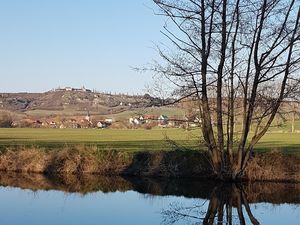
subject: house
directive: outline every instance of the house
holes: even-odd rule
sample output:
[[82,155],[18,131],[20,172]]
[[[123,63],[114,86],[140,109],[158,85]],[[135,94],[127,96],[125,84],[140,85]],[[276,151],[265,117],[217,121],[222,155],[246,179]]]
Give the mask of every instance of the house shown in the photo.
[[72,91],[74,89],[70,87],[65,87],[65,91]]
[[97,128],[102,128],[103,129],[108,127],[110,125],[105,122],[101,121],[100,120],[97,124]]
[[194,123],[202,124],[200,123],[202,123],[202,119],[197,117],[194,119]]
[[176,125],[176,121],[172,120],[168,121],[168,125],[167,123],[168,127],[175,127]]
[[134,120],[134,124],[139,125],[143,122],[138,118],[134,118],[133,122]]
[[105,119],[105,123],[112,124],[113,123],[113,119],[109,118],[107,119]]
[[77,91],[89,92],[93,92],[89,89],[87,89],[83,86],[81,89],[77,89]]
[[50,128],[57,128],[57,123],[53,121],[49,121],[51,122],[48,122]]
[[132,116],[129,120],[129,123],[132,125],[139,125],[143,123],[138,119],[140,118],[133,118]]
[[129,124],[134,125],[134,118],[130,117],[132,118],[129,118]]
[[202,123],[202,119],[197,117],[195,117],[193,121],[194,122],[189,125],[192,127],[201,127]]
[[66,129],[67,127],[63,124],[62,124],[58,127],[61,129]]
[[158,118],[159,124],[162,125],[167,125],[168,124],[169,118],[165,115],[160,115]]
[[157,121],[157,115],[144,115],[143,118],[145,122],[145,123],[149,123],[153,121]]

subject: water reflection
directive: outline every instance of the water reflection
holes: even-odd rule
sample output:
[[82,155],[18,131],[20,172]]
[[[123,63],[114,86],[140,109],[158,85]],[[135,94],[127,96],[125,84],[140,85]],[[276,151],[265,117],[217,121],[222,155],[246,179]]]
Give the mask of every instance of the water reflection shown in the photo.
[[[174,179],[170,180],[162,179],[122,177],[105,177],[88,175],[82,176],[69,175],[67,176],[47,176],[40,174],[28,174],[0,173],[0,186],[5,187],[12,187],[35,191],[43,190],[48,191],[54,190],[67,193],[80,193],[81,196],[88,196],[86,205],[95,205],[95,211],[99,207],[98,203],[104,200],[95,199],[99,192],[106,193],[124,193],[122,197],[126,205],[127,198],[132,200],[134,193],[140,193],[144,196],[156,196],[168,204],[159,205],[155,203],[153,207],[155,210],[152,212],[143,209],[145,212],[144,217],[147,216],[147,220],[151,221],[151,216],[156,215],[154,212],[160,215],[160,222],[165,224],[259,224],[263,222],[261,218],[261,212],[258,212],[255,206],[262,203],[280,204],[287,203],[296,205],[300,205],[300,184],[268,183],[232,184],[216,183],[207,181]],[[133,203],[127,206],[134,212],[138,210],[142,211],[142,205],[146,203],[138,202],[139,206],[135,206]],[[107,197],[106,201],[110,201],[111,205],[120,204],[120,194],[116,199]],[[150,224],[158,224],[157,220],[153,220]],[[52,196],[53,192],[47,192]],[[193,199],[192,203],[189,199]],[[120,212],[112,212],[115,214]],[[79,199],[78,202],[83,201]],[[292,221],[299,221],[295,219]]]
[[[221,185],[219,184],[212,189],[211,195],[208,201],[208,206],[206,210],[205,209],[204,204],[200,205],[185,206],[181,206],[178,204],[172,204],[169,209],[163,210],[162,214],[164,215],[164,224],[173,224],[181,220],[185,220],[198,222],[204,225],[217,224],[226,224],[230,225],[239,223],[242,224],[246,224],[245,216],[249,216],[248,217],[253,225],[261,224],[259,222],[252,213],[249,203],[247,199],[246,194],[243,189],[242,185],[232,184],[225,184]],[[234,207],[236,209],[238,217],[235,217],[233,211]]]

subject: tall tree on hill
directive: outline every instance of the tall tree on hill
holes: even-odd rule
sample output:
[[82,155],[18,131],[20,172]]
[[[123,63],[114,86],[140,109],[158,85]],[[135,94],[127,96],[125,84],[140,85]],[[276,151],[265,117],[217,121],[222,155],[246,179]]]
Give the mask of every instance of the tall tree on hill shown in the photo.
[[[209,152],[212,168],[217,177],[224,179],[237,179],[242,176],[254,147],[268,130],[283,100],[291,95],[299,87],[300,43],[300,2],[295,0],[173,0],[153,0],[159,8],[159,15],[166,16],[167,20],[162,33],[174,48],[165,49],[158,47],[159,53],[165,62],[155,64],[152,70],[163,75],[175,88],[175,92],[181,99],[186,98],[196,99],[199,114],[202,120],[202,131],[204,140]],[[237,144],[234,129],[237,114],[243,119],[242,129],[237,138]],[[213,126],[213,117],[216,117],[216,130]],[[233,153],[237,151],[237,158]],[[250,132],[251,126],[255,129]]]

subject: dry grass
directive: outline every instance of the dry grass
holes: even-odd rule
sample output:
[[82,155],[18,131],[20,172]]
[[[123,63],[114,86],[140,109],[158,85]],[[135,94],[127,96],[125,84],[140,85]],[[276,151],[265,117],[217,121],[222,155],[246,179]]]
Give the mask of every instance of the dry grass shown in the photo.
[[296,154],[294,155],[287,155],[277,151],[274,151],[270,153],[258,154],[249,162],[245,172],[245,176],[250,180],[271,181],[281,181],[300,182],[300,156]]
[[[212,172],[205,152],[189,151],[188,150],[162,151],[127,152],[114,150],[104,151],[100,150],[96,147],[90,147],[83,145],[77,146],[67,146],[60,150],[42,151],[39,149],[30,148],[18,149],[16,150],[12,148],[7,149],[0,154],[0,171],[17,172],[42,173],[49,174],[77,174],[75,175],[86,174],[117,175],[127,175],[155,177],[187,177],[212,178]],[[250,161],[245,173],[245,179],[249,180],[270,181],[277,181],[300,182],[300,156],[283,154],[279,152],[274,152],[270,153],[258,154]]]
[[122,156],[126,153],[111,151],[98,151],[96,147],[80,146],[67,146],[60,150],[42,151],[40,149],[30,148],[19,149],[17,150],[10,148],[3,152],[0,156],[0,170],[5,171],[23,172],[46,173],[72,174],[93,173],[99,173],[103,174],[108,172],[115,173],[120,173],[120,170],[124,169],[122,165],[125,165],[126,157]]

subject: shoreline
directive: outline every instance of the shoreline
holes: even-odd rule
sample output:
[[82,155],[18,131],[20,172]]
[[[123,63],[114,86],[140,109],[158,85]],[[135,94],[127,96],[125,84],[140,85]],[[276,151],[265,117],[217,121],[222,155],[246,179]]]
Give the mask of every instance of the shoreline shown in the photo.
[[[54,174],[92,174],[114,176],[155,177],[178,178],[214,179],[206,153],[199,151],[146,151],[136,152],[118,151],[114,150],[104,151],[86,146],[75,146],[71,147],[67,147],[61,150],[43,150],[31,148],[17,149],[10,149],[3,150],[0,154],[0,171],[27,173]],[[300,183],[300,155],[287,155],[277,152],[256,154],[249,164],[245,172],[244,181],[262,181],[283,182]]]

